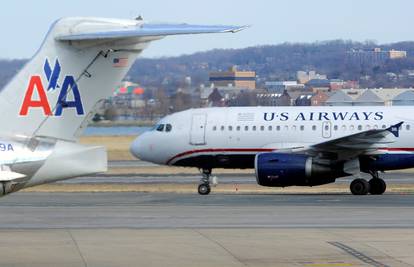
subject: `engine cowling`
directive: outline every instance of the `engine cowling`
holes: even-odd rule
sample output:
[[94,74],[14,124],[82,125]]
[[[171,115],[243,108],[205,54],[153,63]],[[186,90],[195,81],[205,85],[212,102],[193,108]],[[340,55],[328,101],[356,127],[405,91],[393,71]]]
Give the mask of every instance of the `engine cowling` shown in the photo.
[[343,171],[343,166],[322,164],[317,162],[313,158],[306,155],[281,153],[262,153],[255,156],[255,167],[257,183],[262,186],[275,187],[298,186],[314,186],[326,184],[334,182],[336,178],[347,175]]

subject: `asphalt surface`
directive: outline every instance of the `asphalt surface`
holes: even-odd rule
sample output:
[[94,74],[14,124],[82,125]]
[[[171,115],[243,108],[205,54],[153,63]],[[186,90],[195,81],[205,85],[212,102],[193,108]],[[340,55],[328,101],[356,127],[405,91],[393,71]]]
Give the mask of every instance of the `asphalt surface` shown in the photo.
[[196,194],[151,193],[28,193],[24,192],[10,195],[0,199],[0,229],[21,229],[98,228],[162,229],[199,228],[358,228],[414,228],[414,194],[387,194],[380,196],[355,196],[347,194],[302,195],[296,194],[289,195],[255,194],[213,194],[206,196],[200,196]]
[[[195,184],[199,182],[201,175],[187,174],[186,173],[170,175],[160,174],[147,174],[143,173],[137,174],[131,173],[122,175],[104,174],[81,177],[60,182],[58,183],[69,184],[82,184],[109,183],[122,184],[146,184],[169,183],[184,184],[188,183]],[[256,184],[256,179],[254,174],[241,174],[236,173],[232,174],[220,174],[216,175],[220,184]],[[391,173],[386,173],[379,175],[389,184],[414,184],[414,173],[389,172]],[[342,184],[348,184],[355,178],[353,177],[338,178],[335,183]],[[368,176],[363,176],[367,179],[371,178]]]
[[164,266],[190,267],[195,266],[258,266],[302,266],[306,267],[373,266],[385,267],[414,266],[414,194],[387,194],[380,196],[353,196],[349,194],[223,194],[213,193],[207,196],[195,194],[157,193],[60,193],[19,192],[0,198],[0,266],[39,267],[70,266],[99,267]]

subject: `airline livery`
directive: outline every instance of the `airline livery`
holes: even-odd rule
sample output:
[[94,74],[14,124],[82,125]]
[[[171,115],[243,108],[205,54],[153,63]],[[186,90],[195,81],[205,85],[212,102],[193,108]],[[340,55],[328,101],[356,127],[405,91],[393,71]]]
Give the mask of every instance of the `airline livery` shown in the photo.
[[104,147],[93,147],[82,145],[77,142],[81,133],[95,113],[97,107],[101,101],[109,97],[128,71],[138,55],[147,47],[149,43],[169,35],[213,33],[236,32],[244,27],[226,26],[211,26],[180,24],[152,24],[139,20],[125,20],[94,18],[64,18],[55,22],[50,29],[41,47],[34,56],[0,93],[0,109],[3,114],[0,118],[0,123],[3,127],[0,134],[0,196],[28,187],[84,175],[102,172],[107,170],[107,157]]
[[375,194],[383,194],[386,190],[386,183],[379,176],[379,172],[414,167],[414,121],[412,117],[413,107],[377,107],[239,107],[192,109],[170,115],[162,119],[152,130],[141,135],[131,144],[131,152],[140,159],[160,164],[175,166],[198,167],[202,172],[202,178],[197,190],[202,195],[211,193],[210,178],[213,168],[254,168],[258,184],[271,187],[302,186],[316,186],[335,182],[337,178],[354,175],[358,176],[361,172],[368,173],[373,177],[369,181],[357,177],[350,185],[351,192],[356,195]]

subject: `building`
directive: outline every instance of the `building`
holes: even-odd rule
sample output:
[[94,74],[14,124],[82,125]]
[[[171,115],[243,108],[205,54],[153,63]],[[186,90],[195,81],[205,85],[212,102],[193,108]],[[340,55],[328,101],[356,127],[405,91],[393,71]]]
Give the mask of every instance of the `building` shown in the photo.
[[407,51],[391,50],[383,50],[380,48],[375,48],[371,50],[353,49],[347,53],[348,60],[352,63],[360,65],[380,65],[384,64],[387,60],[391,60],[405,58],[407,57]]
[[314,106],[324,106],[331,93],[329,92],[317,91],[316,94],[313,95],[311,99],[311,105]]
[[303,71],[298,71],[297,74],[297,79],[298,83],[303,84],[305,84],[311,80],[326,79],[327,79],[327,75],[324,75],[316,73],[316,71],[311,71],[307,72]]
[[256,89],[256,73],[253,71],[240,71],[234,66],[227,71],[217,72],[211,72],[209,75],[209,80],[213,87],[227,87],[242,88],[246,88],[252,90]]
[[392,105],[401,106],[408,106],[406,105],[413,106],[414,104],[414,91],[412,90],[408,90],[398,95],[394,98],[392,100]]
[[265,83],[265,87],[269,93],[283,93],[286,89],[287,91],[296,90],[303,90],[304,88],[304,84],[300,84],[296,81],[268,81],[266,82]]
[[292,101],[290,95],[285,91],[282,93],[278,93],[280,94],[274,93],[265,93],[257,94],[257,105],[260,106],[290,106]]

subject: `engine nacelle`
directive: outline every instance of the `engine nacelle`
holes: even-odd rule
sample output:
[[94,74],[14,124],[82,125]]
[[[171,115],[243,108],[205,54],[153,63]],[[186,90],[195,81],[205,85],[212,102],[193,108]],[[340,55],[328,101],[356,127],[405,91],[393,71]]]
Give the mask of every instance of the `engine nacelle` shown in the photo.
[[336,178],[347,175],[343,171],[343,166],[329,165],[322,164],[315,162],[313,158],[306,155],[281,153],[261,153],[256,155],[255,162],[255,167],[257,183],[262,186],[275,187],[298,186],[314,186],[326,184],[334,182]]

